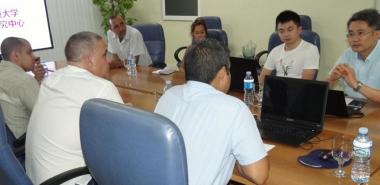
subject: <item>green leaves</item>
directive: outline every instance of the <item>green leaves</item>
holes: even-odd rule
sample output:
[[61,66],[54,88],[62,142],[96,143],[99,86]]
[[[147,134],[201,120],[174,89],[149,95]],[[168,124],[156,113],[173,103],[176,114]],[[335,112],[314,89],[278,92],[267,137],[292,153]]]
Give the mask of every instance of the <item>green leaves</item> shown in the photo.
[[127,12],[132,8],[134,4],[137,0],[92,0],[93,4],[97,5],[98,6],[102,16],[102,21],[101,25],[103,28],[105,32],[109,29],[109,17],[112,15],[120,15],[126,20],[128,24],[132,24],[138,19],[131,17],[127,17]]

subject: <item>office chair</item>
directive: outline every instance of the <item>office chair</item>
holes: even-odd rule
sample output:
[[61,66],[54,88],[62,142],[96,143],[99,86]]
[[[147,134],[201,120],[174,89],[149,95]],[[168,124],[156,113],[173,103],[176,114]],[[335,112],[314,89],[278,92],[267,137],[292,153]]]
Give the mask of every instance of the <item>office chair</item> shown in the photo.
[[[259,65],[260,58],[264,55],[267,54],[269,54],[272,49],[277,46],[281,44],[282,44],[282,42],[276,32],[275,32],[271,34],[271,35],[268,42],[268,49],[263,51],[258,52],[254,59],[255,63],[259,66],[255,66],[259,69],[260,69],[263,67]],[[318,34],[312,31],[304,30],[303,30],[300,35],[302,39],[310,43],[315,45],[318,49],[319,53],[320,51],[320,38]],[[316,79],[318,72],[318,70],[317,69],[314,79]]]
[[[4,117],[0,107],[0,185],[32,185],[31,181],[26,174],[24,169],[16,157],[13,151],[11,146],[9,145],[8,140],[5,124]],[[53,185],[60,184],[70,179],[89,173],[86,167],[80,167],[82,168],[77,168],[63,173],[49,179],[40,185]]]
[[103,185],[125,184],[142,185],[160,184],[171,185],[188,185],[187,164],[184,142],[181,133],[174,123],[162,116],[154,113],[144,111],[118,103],[100,99],[93,99],[85,102],[82,107],[80,115],[80,133],[82,149],[85,161],[91,174],[97,183]]
[[153,24],[139,24],[133,25],[133,27],[139,30],[142,35],[143,38],[149,54],[152,60],[152,62],[151,66],[154,67],[158,68],[162,68],[166,67],[165,58],[165,38],[163,29],[161,25],[156,23],[151,23]]
[[300,15],[300,24],[303,30],[305,30],[312,31],[312,22],[310,16],[306,15]]
[[204,20],[208,29],[218,29],[222,30],[222,25],[220,17],[216,16],[202,16],[195,19],[198,20]]

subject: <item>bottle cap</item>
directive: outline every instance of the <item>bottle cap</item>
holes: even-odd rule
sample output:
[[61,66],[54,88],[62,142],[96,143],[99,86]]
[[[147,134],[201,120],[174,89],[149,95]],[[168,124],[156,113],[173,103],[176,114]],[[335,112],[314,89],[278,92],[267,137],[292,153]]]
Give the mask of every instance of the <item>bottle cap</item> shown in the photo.
[[165,84],[172,84],[171,80],[167,80],[166,79]]
[[368,128],[364,127],[360,127],[359,129],[359,133],[362,134],[367,134],[368,132]]
[[251,75],[251,71],[246,71],[246,75]]

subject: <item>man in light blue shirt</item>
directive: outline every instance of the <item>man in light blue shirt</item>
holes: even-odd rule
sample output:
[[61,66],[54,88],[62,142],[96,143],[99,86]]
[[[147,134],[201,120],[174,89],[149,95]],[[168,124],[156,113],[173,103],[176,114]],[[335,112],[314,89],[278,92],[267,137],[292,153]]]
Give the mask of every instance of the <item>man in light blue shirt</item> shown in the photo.
[[229,60],[228,51],[220,45],[217,41],[207,39],[188,48],[184,60],[186,84],[170,88],[160,99],[155,110],[156,113],[163,115],[175,123],[181,131],[184,138],[186,149],[188,167],[189,185],[226,185],[231,177],[236,160],[238,161],[242,174],[248,179],[256,184],[264,184],[268,176],[269,163],[266,157],[266,152],[255,122],[251,112],[241,100],[226,94],[230,86]]
[[350,48],[343,53],[337,61],[328,78],[331,87],[335,86],[336,82],[339,80],[343,81],[343,87],[346,94],[350,97],[357,99],[366,99],[380,103],[380,44],[378,40],[380,36],[380,16],[377,10],[373,9],[365,9],[354,14],[349,20],[347,24],[348,34],[347,32],[347,37]]

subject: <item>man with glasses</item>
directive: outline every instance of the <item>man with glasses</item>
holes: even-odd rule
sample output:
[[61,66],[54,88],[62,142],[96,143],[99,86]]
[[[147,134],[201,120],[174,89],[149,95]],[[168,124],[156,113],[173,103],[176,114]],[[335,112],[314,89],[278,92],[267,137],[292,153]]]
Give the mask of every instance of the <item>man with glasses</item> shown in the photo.
[[378,41],[380,34],[380,16],[377,10],[373,9],[366,9],[353,14],[347,23],[347,31],[348,29],[347,37],[350,47],[342,54],[336,63],[334,68],[330,72],[330,74],[327,80],[330,82],[330,87],[334,87],[337,83],[337,81],[342,81],[342,85],[346,94],[350,97],[357,99],[366,99],[380,103],[380,44]]
[[267,159],[267,155],[253,116],[249,109],[241,100],[226,94],[230,85],[230,75],[229,71],[230,65],[228,51],[218,41],[206,39],[189,47],[184,58],[186,84],[173,87],[168,90],[160,99],[156,107],[155,112],[167,117],[178,126],[184,138],[186,149],[187,160],[189,175],[189,185],[203,184],[214,185],[226,185],[231,177],[231,173],[237,160],[242,173],[248,179],[256,184],[264,184],[268,176],[269,168],[269,163]]

